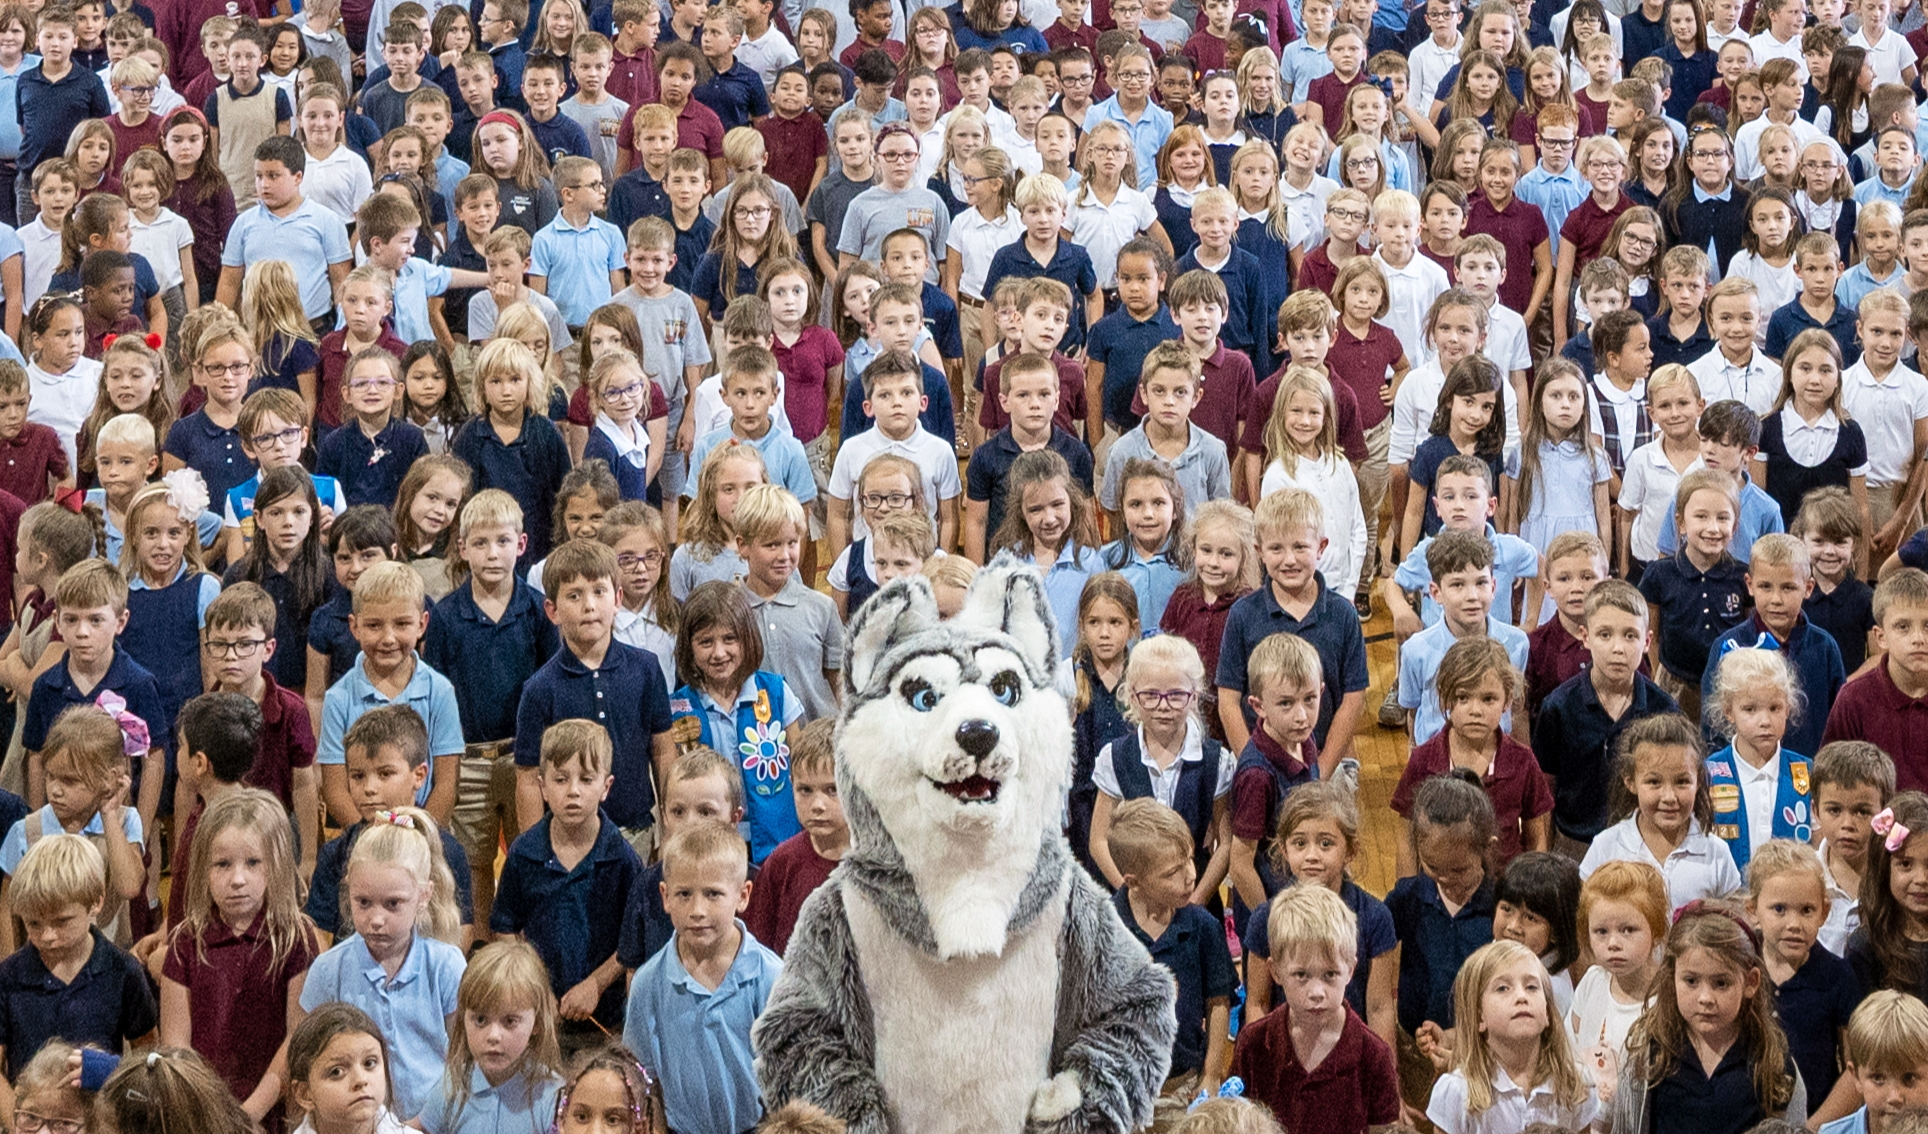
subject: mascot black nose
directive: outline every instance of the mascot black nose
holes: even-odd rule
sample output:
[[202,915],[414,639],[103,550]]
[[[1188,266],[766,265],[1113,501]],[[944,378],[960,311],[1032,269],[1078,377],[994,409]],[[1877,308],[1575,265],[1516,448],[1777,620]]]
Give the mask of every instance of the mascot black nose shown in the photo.
[[988,755],[995,747],[999,739],[999,731],[996,725],[984,720],[968,720],[958,726],[955,735],[958,745],[969,754],[980,759]]

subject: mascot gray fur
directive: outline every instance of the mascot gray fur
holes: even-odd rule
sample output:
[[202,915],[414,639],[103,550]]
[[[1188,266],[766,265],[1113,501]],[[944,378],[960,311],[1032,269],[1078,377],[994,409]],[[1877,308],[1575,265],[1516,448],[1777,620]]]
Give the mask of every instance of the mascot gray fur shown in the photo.
[[846,1121],[852,1134],[1124,1134],[1146,1126],[1168,1067],[1175,1029],[1175,983],[1123,926],[1111,901],[1072,859],[1059,825],[1073,742],[1068,707],[1052,683],[1059,650],[1054,620],[1035,569],[1002,555],[978,574],[957,617],[940,622],[932,591],[923,578],[893,580],[862,607],[852,625],[843,713],[838,726],[836,780],[851,833],[851,848],[828,882],[805,901],[769,1004],[752,1031],[765,1105],[802,1098]]

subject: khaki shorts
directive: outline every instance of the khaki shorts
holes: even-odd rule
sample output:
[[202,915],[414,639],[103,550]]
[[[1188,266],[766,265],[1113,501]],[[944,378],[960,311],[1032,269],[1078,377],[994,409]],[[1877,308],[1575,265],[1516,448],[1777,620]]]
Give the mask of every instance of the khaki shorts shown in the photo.
[[491,869],[497,858],[497,849],[505,839],[512,841],[518,832],[516,805],[516,772],[512,740],[468,745],[460,761],[456,804],[452,816],[452,832],[469,857],[472,869]]
[[809,538],[813,541],[822,538],[826,527],[827,495],[833,455],[828,429],[803,445],[816,486],[817,496],[805,507],[810,523]]
[[654,825],[648,827],[632,828],[627,827],[619,828],[621,835],[643,863],[651,863],[654,859],[658,843],[658,826]]

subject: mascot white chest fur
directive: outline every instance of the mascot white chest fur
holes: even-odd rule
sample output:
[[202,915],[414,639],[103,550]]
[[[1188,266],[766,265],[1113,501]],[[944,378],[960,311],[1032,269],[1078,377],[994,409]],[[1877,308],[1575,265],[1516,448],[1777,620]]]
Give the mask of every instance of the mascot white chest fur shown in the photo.
[[1175,1024],[1172,981],[1121,924],[1110,901],[1071,859],[1058,825],[1073,743],[1068,708],[1051,681],[1058,653],[1052,617],[1035,571],[1003,558],[978,574],[960,615],[944,623],[922,578],[891,582],[860,610],[852,626],[844,713],[839,725],[837,782],[852,832],[852,849],[829,881],[806,902],[786,955],[784,972],[753,1035],[766,1106],[801,1097],[846,1120],[853,1134],[1125,1133],[1145,1126],[1167,1069]]

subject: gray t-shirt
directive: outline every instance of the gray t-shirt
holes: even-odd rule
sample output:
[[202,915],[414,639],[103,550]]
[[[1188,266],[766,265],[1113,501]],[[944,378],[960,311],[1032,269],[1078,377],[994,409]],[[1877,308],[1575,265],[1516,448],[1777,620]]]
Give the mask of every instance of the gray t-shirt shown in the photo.
[[936,266],[945,257],[950,218],[947,208],[931,189],[913,185],[895,194],[877,185],[858,195],[851,203],[836,247],[839,252],[848,252],[865,260],[881,261],[883,240],[892,232],[904,228],[916,229],[925,236],[932,255],[926,281],[936,283]]
[[853,200],[873,186],[874,180],[855,181],[839,170],[831,170],[810,196],[806,209],[806,223],[823,225],[825,229],[825,247],[834,252],[838,249],[847,212]]
[[588,140],[591,156],[601,166],[605,179],[613,183],[617,153],[617,137],[620,124],[630,109],[627,103],[610,95],[600,104],[590,105],[580,102],[577,96],[560,103],[559,111],[580,127]]
[[687,366],[706,366],[712,359],[709,344],[703,334],[701,321],[692,299],[685,291],[672,288],[667,295],[652,298],[639,295],[633,286],[615,294],[611,301],[629,309],[636,317],[642,337],[644,369],[662,388],[670,405],[669,423],[672,429],[682,421],[688,388],[684,373]]
[[836,716],[839,708],[826,671],[834,673],[843,669],[845,646],[843,627],[831,598],[804,585],[800,578],[793,574],[787,585],[772,598],[763,599],[746,587],[743,592],[761,627],[764,649],[763,669],[777,673],[804,704],[805,717],[812,719]]
[[[472,343],[481,343],[493,335],[499,312],[493,295],[487,288],[478,290],[470,300],[468,311],[468,337]],[[527,291],[523,301],[531,304],[543,315],[551,335],[552,349],[566,349],[572,338],[567,325],[554,302],[549,297],[531,289]]]

